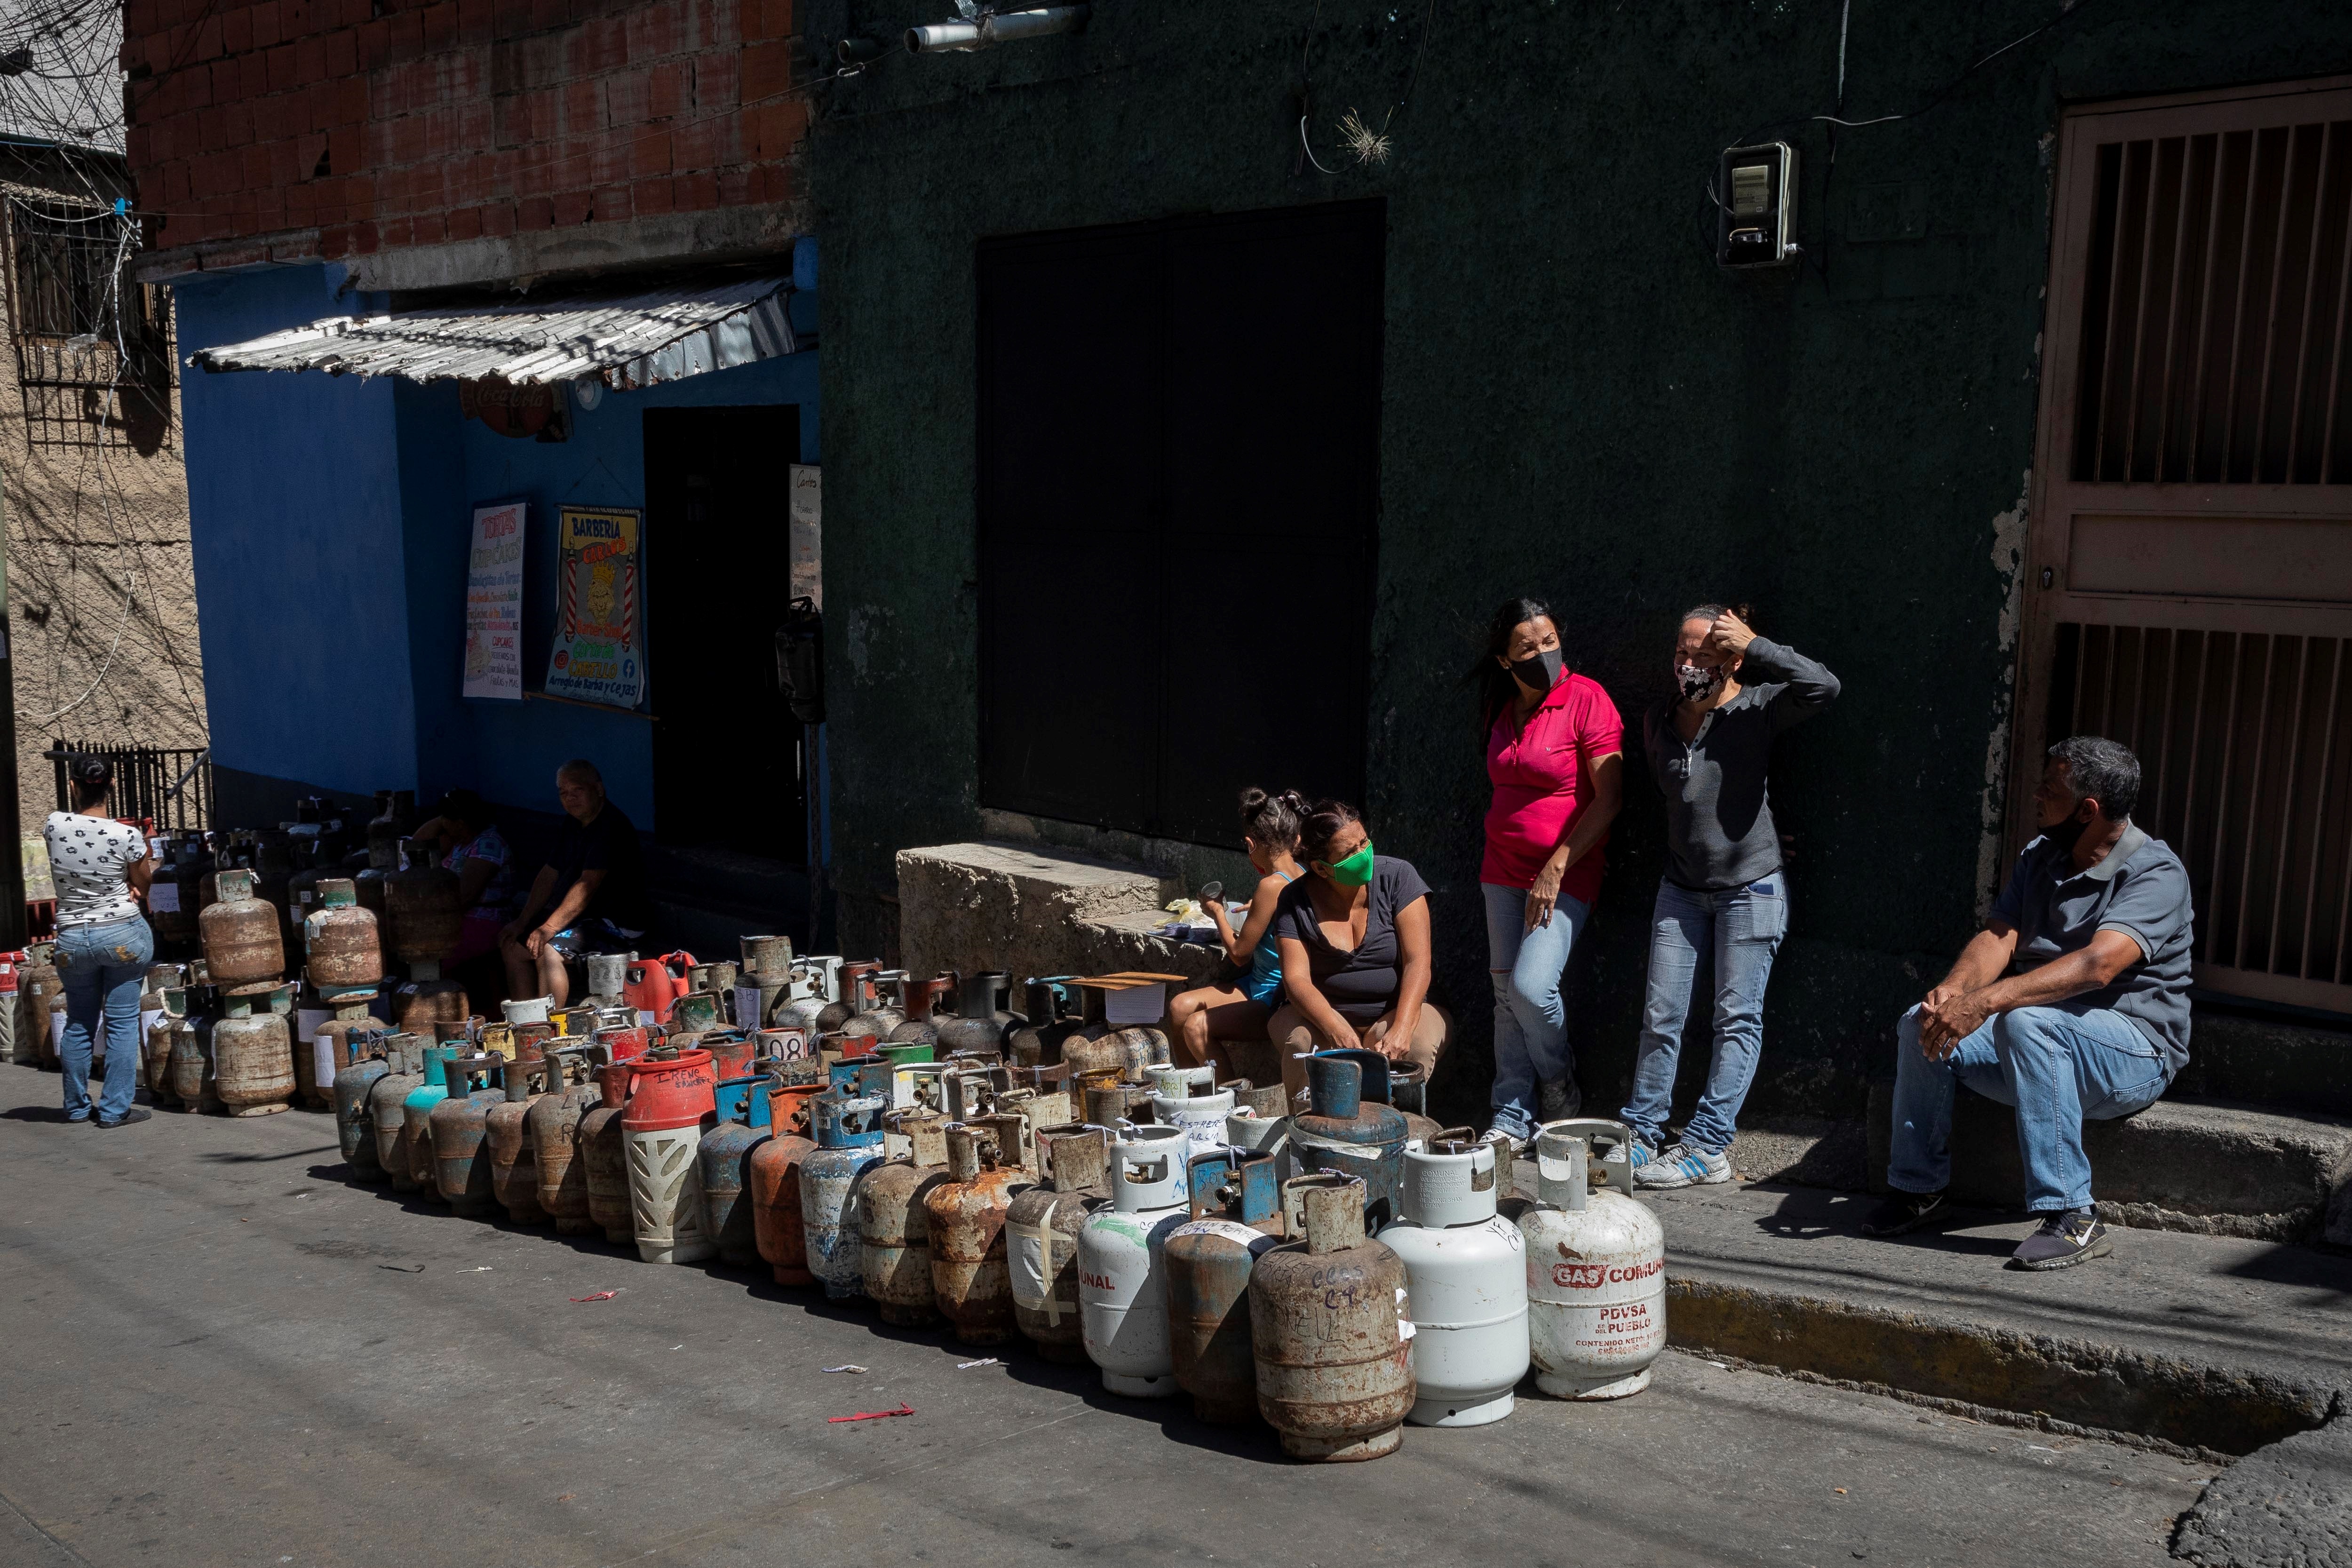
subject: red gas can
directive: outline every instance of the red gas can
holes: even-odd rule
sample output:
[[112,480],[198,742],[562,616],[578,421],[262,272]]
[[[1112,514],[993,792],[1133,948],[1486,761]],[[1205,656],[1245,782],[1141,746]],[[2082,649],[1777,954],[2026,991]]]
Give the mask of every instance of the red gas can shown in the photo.
[[668,1023],[671,1007],[688,991],[687,970],[696,963],[693,955],[681,950],[656,958],[630,963],[625,970],[624,997],[626,1005],[637,1010],[639,1025],[651,1026]]

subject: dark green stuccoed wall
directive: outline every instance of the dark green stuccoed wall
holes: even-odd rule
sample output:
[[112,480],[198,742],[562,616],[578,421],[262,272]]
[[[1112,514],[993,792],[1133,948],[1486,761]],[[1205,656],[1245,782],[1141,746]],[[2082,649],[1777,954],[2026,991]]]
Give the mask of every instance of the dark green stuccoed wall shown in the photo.
[[[1351,106],[1377,123],[1405,89],[1427,7],[1409,0],[1100,0],[1088,33],[969,56],[894,57],[826,92],[814,165],[824,265],[828,647],[835,843],[849,946],[887,941],[895,850],[982,833],[976,789],[973,242],[982,236],[1381,195],[1390,217],[1379,601],[1375,618],[1368,816],[1382,848],[1412,858],[1437,889],[1438,994],[1465,1024],[1441,1104],[1481,1120],[1489,1058],[1477,861],[1486,784],[1457,677],[1494,603],[1523,590],[1551,600],[1573,658],[1609,688],[1632,725],[1663,689],[1674,613],[1705,596],[1751,600],[1766,630],[1825,660],[1846,682],[1842,703],[1782,742],[1772,796],[1793,850],[1794,923],[1772,984],[1755,1111],[1856,1119],[1900,1012],[1969,931],[2001,817],[2015,558],[2032,449],[2054,127],[2065,103],[2352,70],[2352,7],[2210,0],[2087,0],[2054,31],[1989,66],[1919,120],[1841,132],[1832,176],[1822,126],[1782,129],[1805,160],[1800,234],[1827,275],[1723,276],[1699,239],[1717,153],[1763,126],[1832,107],[1840,18],[1836,0],[1442,3],[1384,168],[1297,172],[1301,40],[1311,54],[1318,152],[1337,167],[1335,121]],[[1663,810],[1637,769],[1575,997],[1587,1094],[1617,1104],[1633,1052]],[[1939,6],[1855,0],[1848,51],[1848,119],[1915,108],[1988,50],[2058,15],[2041,0]],[[1074,658],[1116,657],[1123,617],[1097,584],[1057,582],[1013,610],[1066,624]],[[1930,218],[1923,238],[1867,244],[1843,238],[1857,190],[1917,182]],[[942,1],[812,0],[811,41],[940,17]],[[1242,689],[1315,701],[1311,662],[1251,673]]]

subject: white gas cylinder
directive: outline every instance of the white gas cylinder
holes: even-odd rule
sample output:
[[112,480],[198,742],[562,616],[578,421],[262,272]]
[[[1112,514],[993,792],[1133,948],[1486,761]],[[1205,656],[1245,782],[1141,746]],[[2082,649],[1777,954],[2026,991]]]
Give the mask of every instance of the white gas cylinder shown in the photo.
[[1632,1134],[1622,1123],[1582,1120],[1546,1124],[1537,1141],[1539,1202],[1522,1214],[1517,1225],[1524,1240],[1530,1347],[1539,1391],[1560,1398],[1607,1399],[1635,1394],[1649,1385],[1653,1365],[1666,1345],[1664,1233],[1654,1215],[1633,1197],[1630,1167],[1621,1159],[1598,1163],[1605,1180],[1622,1188],[1592,1190],[1587,1135],[1608,1134],[1618,1151],[1629,1147]]
[[1407,1147],[1400,1218],[1381,1230],[1378,1239],[1396,1253],[1405,1267],[1411,1322],[1410,1359],[1418,1394],[1407,1420],[1422,1426],[1469,1426],[1501,1420],[1514,1408],[1514,1389],[1529,1367],[1528,1295],[1524,1241],[1518,1228],[1498,1215],[1496,1149],[1462,1127]]
[[1158,1121],[1185,1131],[1192,1155],[1216,1152],[1226,1145],[1225,1121],[1236,1105],[1234,1089],[1214,1088],[1214,1067],[1195,1068],[1161,1067],[1152,1069],[1154,1087],[1152,1103]]
[[1090,1213],[1078,1237],[1079,1300],[1084,1346],[1109,1392],[1138,1397],[1168,1397],[1179,1393],[1171,1359],[1163,1249],[1166,1237],[1190,1217],[1186,1159],[1191,1142],[1181,1128],[1149,1125],[1115,1132],[1109,1148],[1112,1202]]

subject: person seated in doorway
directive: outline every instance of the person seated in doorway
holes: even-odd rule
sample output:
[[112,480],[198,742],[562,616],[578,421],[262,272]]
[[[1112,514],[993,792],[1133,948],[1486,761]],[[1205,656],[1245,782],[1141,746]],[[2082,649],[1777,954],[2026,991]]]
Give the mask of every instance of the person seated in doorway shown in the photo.
[[482,797],[469,788],[447,791],[435,807],[435,816],[414,829],[413,838],[434,847],[441,867],[458,874],[460,900],[464,911],[457,945],[444,962],[453,967],[498,950],[512,901],[511,851]]
[[1300,849],[1308,871],[1281,893],[1273,925],[1278,943],[1284,1000],[1267,1024],[1294,1105],[1299,1103],[1307,1081],[1301,1055],[1326,1048],[1368,1047],[1433,1073],[1449,1042],[1451,1019],[1426,998],[1433,963],[1428,887],[1412,865],[1398,858],[1378,856],[1356,809],[1342,801],[1317,802],[1300,823]]
[[511,997],[550,995],[559,1007],[570,1000],[564,946],[577,952],[629,952],[651,924],[643,861],[635,826],[625,813],[607,799],[599,770],[587,760],[574,759],[559,768],[555,784],[565,815],[551,862],[540,868],[520,914],[500,930],[500,946]]
[[1180,993],[1171,1003],[1170,1015],[1177,1035],[1177,1046],[1192,1066],[1214,1062],[1221,1079],[1250,1075],[1261,1068],[1236,1064],[1236,1045],[1245,1051],[1266,1043],[1265,1026],[1281,992],[1280,953],[1273,927],[1279,897],[1303,873],[1296,857],[1306,804],[1294,790],[1275,795],[1254,786],[1242,792],[1240,801],[1245,851],[1259,877],[1242,925],[1236,930],[1220,898],[1208,900],[1208,911],[1229,959],[1244,971],[1234,986],[1205,985]]
[[2137,756],[2113,740],[2076,735],[2050,748],[2035,798],[2043,832],[2023,849],[1987,921],[1943,980],[1900,1020],[1887,1182],[1895,1191],[1863,1224],[1864,1235],[1895,1237],[1943,1220],[1950,1166],[1948,1139],[1957,1085],[2013,1107],[2028,1210],[2043,1223],[2016,1248],[2012,1262],[2030,1270],[2060,1268],[2111,1252],[2107,1228],[2095,1216],[2082,1122],[2130,1116],[2159,1099],[2188,1058],[2193,919],[2188,876],[2177,854],[2131,822],[2141,779]]

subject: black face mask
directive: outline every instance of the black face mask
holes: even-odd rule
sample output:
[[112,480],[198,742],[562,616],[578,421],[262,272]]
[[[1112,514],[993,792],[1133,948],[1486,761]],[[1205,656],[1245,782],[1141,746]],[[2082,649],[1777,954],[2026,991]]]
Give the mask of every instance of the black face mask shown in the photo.
[[1561,652],[1557,648],[1543,651],[1512,663],[1509,667],[1512,674],[1523,686],[1538,692],[1548,692],[1558,680],[1563,668],[1564,660]]
[[[2070,815],[2066,819],[2058,824],[2043,827],[2042,836],[2064,855],[2070,855],[2089,825],[2076,815]],[[2079,812],[2079,801],[2074,810]]]

